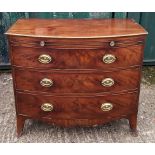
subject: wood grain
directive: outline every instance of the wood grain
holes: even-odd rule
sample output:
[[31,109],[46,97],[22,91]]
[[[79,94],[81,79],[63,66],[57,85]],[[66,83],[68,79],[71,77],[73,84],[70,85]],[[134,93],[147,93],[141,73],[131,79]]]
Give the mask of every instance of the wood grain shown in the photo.
[[[77,97],[71,96],[62,96],[57,97],[57,96],[44,95],[32,94],[28,94],[20,92],[16,92],[17,102],[17,110],[18,114],[20,114],[36,118],[39,117],[47,118],[68,119],[103,119],[103,120],[107,118],[107,117],[114,118],[122,115],[127,116],[135,111],[137,104],[137,96],[136,92],[132,92],[117,94],[112,95],[112,94],[100,96],[93,96],[93,95],[89,97],[83,96],[84,97],[78,96]],[[107,102],[108,102],[113,104],[113,108],[111,111],[107,111],[105,112],[101,110],[101,104]],[[49,103],[53,104],[53,111],[49,112],[46,112],[41,109],[41,105],[44,103]]]
[[[132,90],[138,88],[139,84],[140,71],[139,67],[137,68],[122,70],[120,70],[112,72],[92,72],[90,73],[86,71],[81,72],[75,71],[61,71],[63,72],[57,71],[48,70],[44,71],[37,71],[33,69],[31,70],[27,70],[19,68],[14,69],[16,85],[16,89],[19,90],[24,90],[40,92],[53,93],[83,93],[92,93],[113,92],[117,92],[125,90]],[[54,84],[51,87],[47,88],[40,85],[40,81],[45,78],[47,78],[52,80]],[[111,78],[113,79],[115,83],[114,85],[110,87],[106,87],[102,86],[101,81],[106,78]]]
[[[118,37],[114,38],[113,37],[105,38],[74,38],[76,39],[68,38],[51,38],[33,37],[14,36],[8,36],[9,42],[10,40],[10,45],[14,46],[31,47],[37,48],[41,48],[45,50],[46,48],[57,49],[96,49],[111,48],[126,47],[136,45],[143,44],[145,40],[145,35],[141,35],[139,36],[131,36],[127,37],[127,36],[122,37]],[[110,46],[110,42],[114,40],[115,44],[113,47]],[[44,46],[42,46],[41,47],[40,42],[44,41]]]
[[61,19],[55,19],[57,20],[51,19],[53,20],[47,19],[20,19],[5,33],[8,35],[27,36],[34,37],[38,37],[59,38],[100,38],[111,37],[128,36],[143,35],[148,33],[140,26],[140,25],[129,19],[67,19],[69,20]]
[[[25,120],[28,118],[36,119],[66,127],[77,126],[85,126],[96,125],[122,118],[126,118],[129,120],[130,128],[136,131],[137,125],[138,99],[139,101],[140,84],[141,70],[145,38],[147,33],[140,25],[131,20],[114,19],[104,20],[97,19],[89,20],[80,19],[82,20],[43,20],[35,19],[27,20],[21,19],[9,29],[7,33],[9,41],[12,67],[17,117],[17,133],[20,134],[23,128]],[[48,64],[40,64],[38,61],[38,57],[42,54],[47,54],[51,56],[53,61]],[[104,64],[102,59],[105,54],[112,54],[116,56],[116,61],[111,64]],[[40,81],[45,77],[54,81],[52,87],[46,88],[40,85]],[[54,110],[51,112],[45,112],[40,109],[41,105],[48,102],[54,105]],[[104,102],[112,102],[113,106],[112,110],[108,112],[103,112],[100,105]],[[113,86],[109,87],[102,86],[101,81],[106,78],[112,78],[115,83]],[[45,45],[41,46],[40,42],[43,41]],[[109,43],[114,42],[113,46]]]
[[[76,69],[78,65],[78,69],[98,69],[109,70],[113,70],[116,68],[126,68],[130,66],[139,66],[141,62],[141,54],[143,50],[143,45],[134,45],[136,46],[131,46],[127,48],[126,47],[118,48],[113,48],[93,49],[65,49],[61,50],[48,48],[35,48],[16,46],[12,46],[12,52],[13,60],[12,65],[15,66],[27,68],[50,69]],[[38,61],[39,56],[43,54],[50,55],[52,59],[52,61],[48,64],[43,64]],[[116,57],[116,61],[115,62],[110,64],[105,64],[103,61],[103,57],[107,54],[111,54],[115,56]]]

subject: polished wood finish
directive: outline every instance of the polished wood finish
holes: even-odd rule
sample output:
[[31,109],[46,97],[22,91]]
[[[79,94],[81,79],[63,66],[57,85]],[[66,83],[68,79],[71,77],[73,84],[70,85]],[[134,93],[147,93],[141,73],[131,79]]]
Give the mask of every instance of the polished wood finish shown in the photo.
[[[127,69],[123,70],[119,70],[111,72],[102,71],[98,72],[89,71],[79,71],[81,72],[75,71],[55,71],[55,72],[50,70],[42,71],[37,71],[33,69],[31,70],[26,70],[17,68],[12,71],[14,72],[16,79],[16,89],[19,90],[23,90],[39,92],[54,93],[61,93],[65,94],[70,93],[93,93],[114,92],[119,92],[125,90],[133,90],[137,88],[138,88],[139,84],[140,71],[139,67],[135,68]],[[106,78],[112,78],[114,81],[114,85],[110,87],[106,87],[102,86],[101,81]],[[43,87],[40,83],[40,81],[45,78],[50,79],[53,81],[53,85],[50,87]]]
[[[137,96],[136,91],[134,92],[129,92],[117,94],[112,94],[96,96],[92,95],[93,96],[56,96],[44,95],[30,94],[19,92],[16,93],[17,97],[17,108],[18,114],[22,114],[26,116],[35,117],[33,118],[41,117],[45,118],[72,119],[97,119],[97,118],[101,119],[106,120],[107,117],[118,117],[123,115],[127,116],[135,111],[137,104],[136,99],[137,101]],[[114,104],[113,105],[113,109],[109,111],[102,111],[101,108],[101,104],[106,102]],[[40,106],[44,103],[49,103],[53,105],[53,111],[47,112],[42,110]]]
[[[124,47],[120,48],[112,48],[92,49],[66,49],[58,50],[60,49],[42,48],[34,48],[18,46],[13,46],[12,49],[12,54],[13,60],[12,64],[13,66],[22,67],[42,69],[93,69],[114,70],[116,66],[116,68],[126,68],[132,66],[139,66],[139,65],[141,61],[141,54],[140,54],[143,48],[143,45],[137,45],[133,46],[129,46],[128,48]],[[103,57],[107,54],[111,54],[115,56],[116,57],[116,61],[115,62],[110,64],[105,64],[103,61]],[[46,64],[40,63],[38,60],[39,56],[41,55],[44,54],[49,55],[52,59],[51,63]]]
[[136,131],[137,129],[137,113],[136,112],[130,115],[129,116],[129,121],[130,127],[132,131]]
[[[10,55],[12,66],[12,71],[16,106],[17,122],[17,134],[20,135],[26,119],[35,119],[65,127],[82,126],[88,126],[99,125],[114,120],[125,118],[129,120],[130,128],[136,132],[137,124],[138,100],[139,98],[141,71],[145,38],[147,33],[142,27],[133,21],[128,19],[73,19],[65,20],[61,19],[57,20],[31,19],[19,19],[7,32],[10,48]],[[105,63],[102,58],[106,55],[112,55],[114,61],[112,63]],[[103,80],[109,78],[115,83],[109,87],[103,85]],[[46,87],[48,83],[41,83],[42,79],[50,80],[50,86]],[[40,60],[40,55],[47,55],[42,59],[46,62]],[[101,105],[105,104],[105,112]],[[111,105],[111,108],[108,109],[107,105]],[[107,58],[107,61],[109,62],[111,58]],[[108,82],[104,84],[108,85]]]
[[147,33],[142,27],[132,20],[128,19],[123,19],[125,20],[119,19],[77,19],[79,20],[73,19],[67,19],[69,20],[61,19],[51,19],[53,20],[47,19],[19,19],[7,32],[6,34],[10,35],[23,36],[38,37],[57,38],[101,38],[110,37],[129,36],[142,35]]
[[16,118],[17,124],[17,136],[19,137],[21,134],[24,127],[25,121],[26,119],[27,118],[20,115],[17,115],[17,120]]
[[[113,48],[124,47],[128,46],[139,45],[143,44],[145,39],[145,35],[144,34],[140,36],[135,36],[131,37],[131,36],[128,37],[126,36],[122,38],[123,37],[112,37],[111,35],[111,38],[79,38],[75,39],[69,38],[51,38],[33,37],[29,37],[13,36],[9,36],[10,42],[11,45],[14,46],[31,47],[36,48],[41,48],[46,49],[44,48],[59,49],[96,49]],[[111,42],[114,42],[115,45],[113,46],[110,45]]]

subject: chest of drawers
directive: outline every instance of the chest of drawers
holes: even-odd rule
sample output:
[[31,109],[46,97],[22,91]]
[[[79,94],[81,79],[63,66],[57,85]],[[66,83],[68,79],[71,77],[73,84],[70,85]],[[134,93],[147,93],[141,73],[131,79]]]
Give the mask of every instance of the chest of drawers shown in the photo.
[[137,122],[138,102],[139,98],[141,71],[143,56],[144,43],[147,32],[139,25],[132,20],[126,19],[58,19],[53,20],[37,19],[20,19],[6,32],[9,42],[15,98],[15,102],[17,121],[17,134],[20,135],[26,119],[36,119],[49,123],[65,127],[80,126],[92,126],[101,124],[118,119],[125,118],[129,120],[130,128],[136,131]]

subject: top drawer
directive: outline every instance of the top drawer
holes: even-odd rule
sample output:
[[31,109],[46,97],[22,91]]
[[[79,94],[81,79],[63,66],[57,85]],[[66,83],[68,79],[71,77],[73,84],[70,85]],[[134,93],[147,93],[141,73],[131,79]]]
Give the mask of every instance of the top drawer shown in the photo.
[[125,39],[119,38],[115,38],[115,40],[111,41],[107,39],[98,40],[100,39],[91,40],[85,39],[82,40],[78,39],[74,40],[70,40],[56,39],[54,40],[45,38],[44,41],[39,38],[16,37],[11,39],[12,63],[15,66],[27,67],[32,68],[37,68],[44,69],[42,68],[61,69],[103,69],[110,70],[114,68],[125,68],[131,66],[140,65],[142,58],[143,44],[144,40],[141,38],[123,38]]
[[63,49],[97,49],[110,48],[114,48],[131,46],[136,45],[143,44],[145,40],[145,35],[141,35],[143,36],[136,36],[124,37],[106,38],[65,38],[47,38],[31,37],[13,36],[9,36],[9,40],[11,45],[14,46],[30,47],[41,48]]

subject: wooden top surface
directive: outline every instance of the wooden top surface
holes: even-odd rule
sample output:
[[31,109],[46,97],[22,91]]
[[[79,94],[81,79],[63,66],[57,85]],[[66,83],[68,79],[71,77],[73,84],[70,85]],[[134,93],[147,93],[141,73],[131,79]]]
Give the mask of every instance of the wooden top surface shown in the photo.
[[144,28],[132,20],[130,19],[20,19],[5,33],[8,35],[22,36],[37,37],[58,38],[97,38],[116,37],[131,36],[142,35],[147,34],[147,33]]

